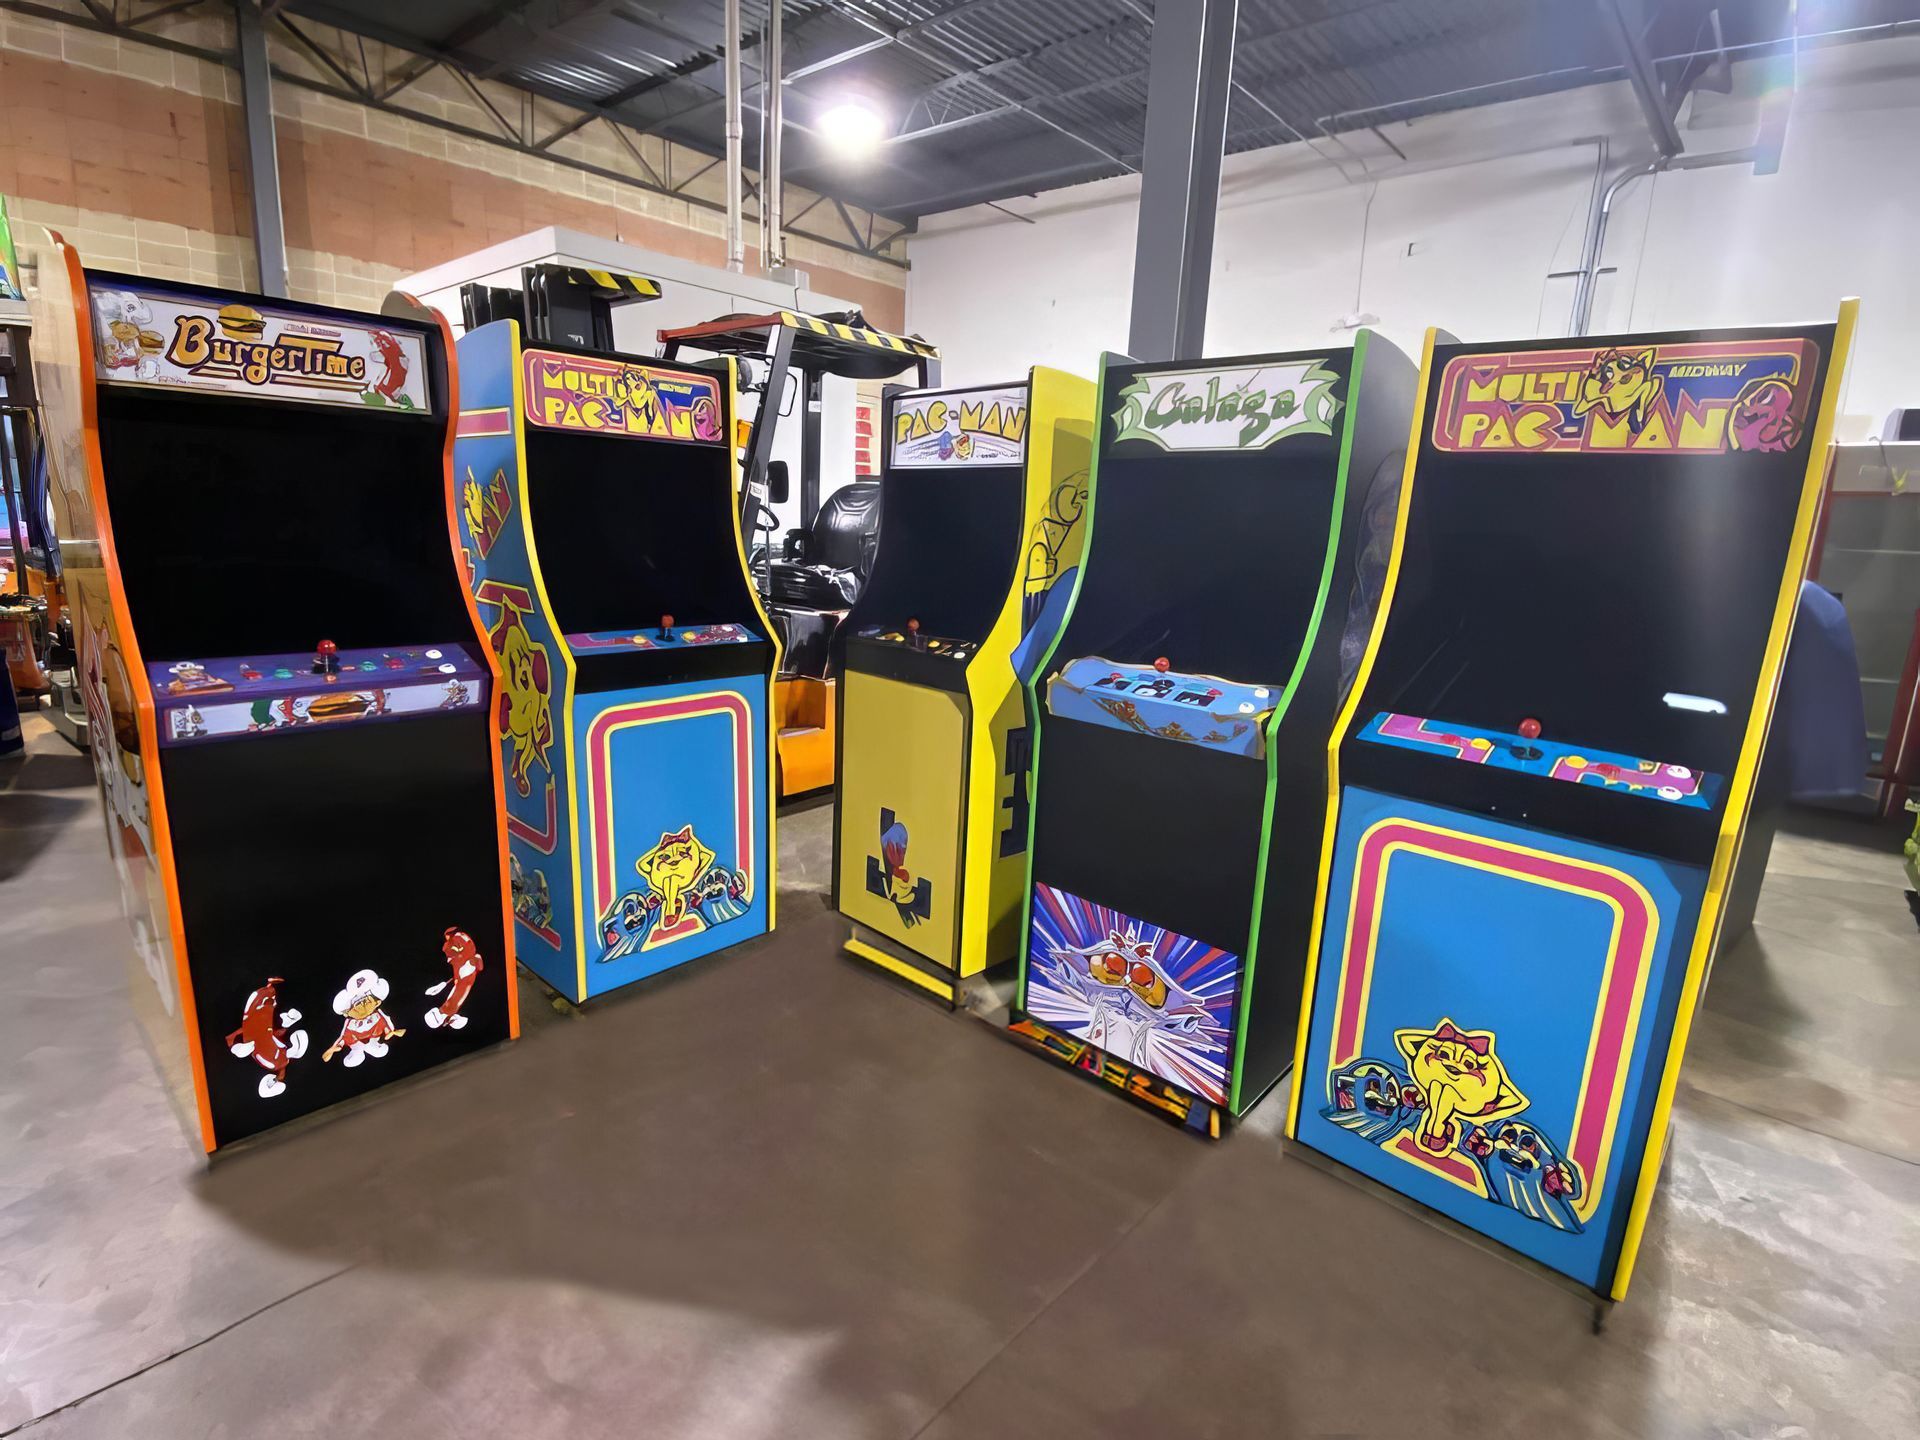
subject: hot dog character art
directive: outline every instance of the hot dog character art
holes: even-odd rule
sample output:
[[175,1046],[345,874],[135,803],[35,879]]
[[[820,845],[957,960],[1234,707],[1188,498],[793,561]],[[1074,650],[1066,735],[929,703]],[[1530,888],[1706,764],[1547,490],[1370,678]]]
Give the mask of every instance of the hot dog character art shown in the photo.
[[471,935],[456,927],[448,927],[444,934],[443,953],[451,969],[450,977],[428,988],[425,993],[431,997],[445,993],[439,1004],[425,1012],[424,1023],[431,1029],[445,1027],[452,1030],[465,1028],[469,1018],[459,1013],[485,963]]
[[299,1009],[279,1010],[277,988],[284,981],[279,977],[270,978],[247,997],[240,1026],[224,1040],[233,1056],[252,1060],[265,1071],[258,1082],[258,1094],[265,1099],[284,1093],[287,1065],[306,1054],[309,1039],[304,1029],[291,1029],[302,1019]]
[[395,337],[385,330],[374,330],[372,334],[372,341],[383,369],[380,377],[370,387],[368,397],[380,396],[380,403],[392,403],[411,409],[412,398],[402,393],[409,374],[409,366],[405,352]]
[[334,997],[333,1008],[344,1020],[339,1038],[321,1055],[324,1064],[346,1049],[345,1068],[357,1068],[370,1055],[377,1059],[388,1054],[388,1040],[401,1038],[406,1030],[396,1027],[381,1007],[390,993],[389,982],[370,969],[362,969],[351,976],[342,990]]

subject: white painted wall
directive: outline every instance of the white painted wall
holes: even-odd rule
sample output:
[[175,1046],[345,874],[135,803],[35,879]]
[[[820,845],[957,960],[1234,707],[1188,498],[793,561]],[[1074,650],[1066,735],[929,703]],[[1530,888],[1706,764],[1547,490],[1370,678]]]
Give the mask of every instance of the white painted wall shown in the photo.
[[[1609,175],[1653,155],[1624,82],[1435,117],[1386,129],[1404,161],[1367,133],[1229,157],[1223,178],[1209,309],[1208,354],[1290,349],[1339,340],[1344,315],[1371,311],[1389,337],[1416,354],[1425,327],[1434,323],[1472,340],[1565,334],[1600,144],[1607,137]],[[1615,205],[1594,312],[1594,332],[1794,321],[1831,316],[1842,295],[1862,296],[1862,316],[1845,403],[1847,435],[1876,432],[1887,410],[1920,398],[1920,36],[1811,49],[1801,56],[1796,105],[1780,172],[1757,178],[1748,167],[1672,172],[1634,183]],[[1139,182],[1130,176],[1004,203],[1024,220],[982,206],[929,218],[911,244],[907,326],[940,345],[949,383],[1000,381],[1040,362],[1091,375],[1102,349],[1125,350]],[[1762,66],[1737,64],[1732,95],[1697,94],[1681,115],[1687,150],[1706,153],[1752,142]]]

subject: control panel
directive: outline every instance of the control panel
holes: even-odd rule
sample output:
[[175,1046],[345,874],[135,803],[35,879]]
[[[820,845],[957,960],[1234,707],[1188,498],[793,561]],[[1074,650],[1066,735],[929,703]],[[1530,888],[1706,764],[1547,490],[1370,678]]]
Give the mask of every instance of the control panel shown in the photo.
[[676,628],[673,615],[663,615],[657,626],[633,630],[611,630],[571,633],[564,636],[566,644],[576,655],[610,651],[633,651],[670,650],[753,642],[762,637],[744,625],[725,623]]
[[1559,781],[1615,789],[1623,793],[1698,809],[1711,809],[1721,784],[1721,777],[1678,765],[1543,738],[1539,720],[1522,718],[1513,734],[1382,711],[1360,730],[1360,738],[1374,743],[1410,749],[1458,761],[1533,774]]
[[1265,726],[1277,704],[1277,689],[1175,670],[1165,656],[1149,666],[1121,664],[1094,655],[1073,660],[1048,682],[1047,704],[1051,714],[1255,758],[1265,755]]
[[344,650],[324,639],[310,652],[200,660],[152,661],[146,667],[159,712],[161,744],[176,745],[339,722],[385,719],[474,707],[484,704],[490,672],[463,647],[454,643],[438,647]]

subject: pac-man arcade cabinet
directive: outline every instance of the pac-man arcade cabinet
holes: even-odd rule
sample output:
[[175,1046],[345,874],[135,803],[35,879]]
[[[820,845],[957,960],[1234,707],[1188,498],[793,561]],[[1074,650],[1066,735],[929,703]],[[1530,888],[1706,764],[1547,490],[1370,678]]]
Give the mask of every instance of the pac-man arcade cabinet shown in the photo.
[[62,547],[107,830],[150,986],[135,987],[169,1079],[209,1151],[475,1051],[517,1031],[490,654],[455,564],[450,525],[453,390],[445,322],[399,295],[382,317],[86,269],[70,246],[48,237],[35,329]]
[[1047,602],[1077,565],[1091,452],[1093,387],[1081,377],[1037,367],[1022,384],[894,393],[886,401],[879,546],[872,577],[842,625],[835,902],[854,927],[848,951],[953,1004],[961,981],[1015,957],[1028,834],[1030,734],[1016,661],[1024,646],[1045,642],[1059,611]]
[[1614,1300],[1624,1296],[1651,1201],[1687,1033],[1708,971],[1765,740],[1816,509],[1856,306],[1848,301],[1834,324],[1473,345],[1429,341],[1387,595],[1329,750],[1329,851],[1289,1131],[1300,1141]]
[[747,573],[736,515],[732,362],[678,366],[552,338],[550,316],[575,314],[574,332],[611,341],[604,314],[578,319],[577,289],[598,307],[659,293],[650,279],[568,271],[529,277],[525,300],[492,288],[462,297],[472,327],[458,344],[463,404],[454,457],[461,497],[460,539],[473,592],[503,673],[500,706],[514,900],[522,963],[576,1003],[766,932],[775,917],[768,714],[778,649]]
[[1414,365],[1380,336],[1360,331],[1352,347],[1149,366],[1110,356],[1103,367],[1087,549],[1062,630],[1031,674],[1037,728],[1030,886],[1013,1034],[1174,1121],[1217,1137],[1224,1115],[1243,1113],[1289,1066],[1318,873],[1325,740],[1343,686],[1342,639],[1352,610],[1369,613],[1368,556],[1384,575],[1385,538],[1415,384]]

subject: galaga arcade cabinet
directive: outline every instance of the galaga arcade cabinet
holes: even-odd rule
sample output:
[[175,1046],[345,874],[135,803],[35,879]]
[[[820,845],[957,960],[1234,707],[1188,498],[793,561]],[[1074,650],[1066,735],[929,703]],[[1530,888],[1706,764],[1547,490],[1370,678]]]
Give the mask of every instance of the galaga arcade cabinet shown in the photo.
[[175,1093],[192,1104],[208,1151],[480,1049],[517,1033],[503,810],[492,719],[493,663],[455,565],[449,505],[453,396],[445,322],[399,295],[381,317],[91,270],[54,236],[43,260],[36,344],[80,670],[111,843],[142,958],[165,1013],[147,1018]]
[[1025,872],[1030,734],[1015,657],[1023,645],[1043,645],[1052,632],[1033,629],[1079,561],[1092,442],[1094,388],[1085,379],[1038,367],[1023,384],[891,394],[885,406],[880,538],[873,575],[843,624],[834,890],[838,910],[854,925],[847,951],[953,1004],[965,979],[1015,957]]
[[802,396],[801,543],[821,552],[836,545],[857,551],[859,537],[823,533],[832,522],[858,523],[863,511],[847,486],[830,498],[826,520],[819,519],[820,439],[816,415],[822,375],[882,381],[912,370],[919,388],[939,385],[939,352],[925,341],[872,329],[856,313],[850,318],[820,317],[791,310],[760,314],[734,315],[697,325],[660,331],[663,353],[670,361],[686,350],[732,355],[753,366],[758,403],[743,444],[742,528],[750,543],[765,537],[764,560],[754,569],[755,581],[780,633],[783,667],[775,686],[775,727],[781,799],[819,791],[835,784],[838,636],[851,599],[842,590],[850,584],[850,567],[831,563],[851,556],[804,552],[796,556],[779,556],[770,504],[787,498],[774,492],[774,439],[781,421],[791,374],[798,373],[797,393]]
[[520,959],[559,994],[576,1003],[769,931],[775,918],[768,715],[777,648],[746,571],[735,506],[731,362],[691,368],[558,342],[541,332],[542,308],[528,304],[524,319],[498,318],[465,333],[458,346],[463,402],[453,460],[463,496],[460,536],[473,593],[502,669],[500,711]]
[[1767,732],[1812,527],[1855,309],[1847,301],[1836,324],[1481,345],[1429,342],[1387,595],[1329,750],[1328,825],[1334,825],[1288,1132],[1303,1143],[1613,1300],[1624,1296],[1657,1178],[1680,1061],[1711,958]]
[[1412,362],[1378,335],[1361,330],[1348,348],[1150,366],[1108,356],[1101,374],[1098,444],[1085,555],[1062,631],[1032,674],[1036,740],[1031,871],[1013,1035],[1180,1124],[1217,1137],[1224,1115],[1244,1113],[1290,1065],[1321,847],[1325,741],[1342,686],[1341,642],[1352,608],[1369,604],[1366,558],[1384,575],[1385,541],[1416,382]]

